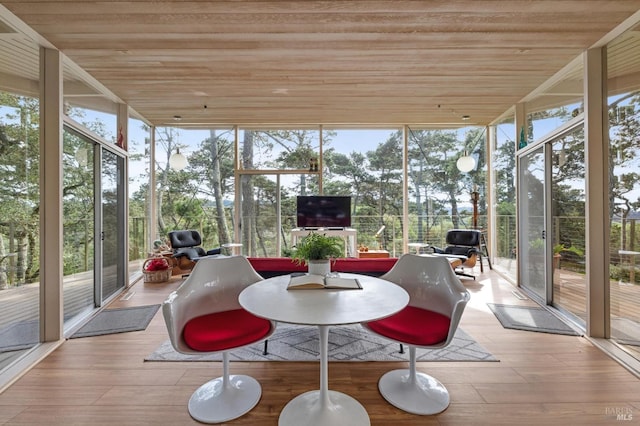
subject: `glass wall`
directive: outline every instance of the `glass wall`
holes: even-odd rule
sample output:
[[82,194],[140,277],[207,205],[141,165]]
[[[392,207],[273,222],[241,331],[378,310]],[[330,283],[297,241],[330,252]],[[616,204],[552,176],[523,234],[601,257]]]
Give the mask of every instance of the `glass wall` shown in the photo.
[[553,251],[552,256],[553,304],[563,309],[586,323],[587,308],[586,295],[587,288],[585,259],[586,243],[585,203],[586,199],[585,175],[584,140],[583,125],[578,127],[552,140],[548,145],[552,151],[551,178],[551,235]]
[[547,299],[546,262],[545,207],[546,203],[545,190],[545,155],[544,146],[540,146],[519,157],[519,171],[518,181],[520,197],[518,201],[518,217],[522,219],[519,223],[518,246],[517,257],[519,265],[519,285],[531,291],[540,302],[546,303]]
[[336,129],[323,129],[323,154],[324,158],[323,187],[325,195],[351,195],[352,226],[357,232],[357,243],[363,248],[374,250],[386,250],[393,256],[402,253],[402,218],[403,210],[402,173],[403,133],[401,129]]
[[[542,111],[534,112],[527,117],[530,127],[528,144],[533,141],[542,140],[546,138],[550,132],[560,127],[565,123],[583,112],[583,107],[581,101],[581,92],[575,94],[580,98],[580,103],[573,103],[559,107],[546,109]],[[582,86],[582,79],[573,83]]]
[[[242,243],[242,253],[251,256],[288,256],[292,248],[291,230],[296,227],[296,196],[301,195],[351,195],[352,227],[356,229],[358,245],[375,250],[387,250],[392,257],[403,253],[403,163],[404,129],[362,129],[324,128],[313,129],[238,129],[237,136],[239,169],[234,177],[234,144],[236,132],[220,129],[208,131],[171,128],[156,128],[156,161],[159,222],[158,240],[164,241],[168,232],[174,229],[198,229],[205,240],[204,247],[210,248],[230,242]],[[447,130],[409,129],[409,225],[410,241],[442,245],[445,231],[454,227],[468,228],[474,226],[472,191],[479,192],[477,227],[482,228],[486,225],[485,128],[470,128]],[[471,172],[461,173],[455,164],[466,148],[475,159],[477,165]],[[187,160],[184,168],[172,167],[171,158],[179,153]],[[238,241],[234,241],[234,229],[238,230]],[[236,191],[240,201],[234,205]]]
[[[486,197],[487,193],[486,176],[486,135],[485,128],[468,127],[459,129],[417,129],[409,128],[408,161],[410,216],[410,242],[427,243],[444,248],[446,232],[451,228],[486,229]],[[463,173],[457,166],[457,160],[466,153],[474,159],[475,164],[472,170]],[[474,218],[473,192],[477,192],[478,196]]]
[[[74,97],[68,96],[69,86],[73,87],[71,83],[66,80],[69,76],[65,75],[65,114],[72,119],[87,129],[93,132],[105,140],[114,144],[117,142],[117,116],[115,112],[115,103],[109,103],[109,111],[101,110],[94,108],[93,109],[82,104],[77,104]],[[100,105],[107,104],[107,102],[101,101]]]
[[[39,46],[27,37],[9,30],[0,41],[1,68],[0,111],[0,337],[0,371],[27,352],[40,341],[40,236],[40,146],[39,142],[40,124],[39,75],[40,71]],[[11,29],[12,25],[0,21],[0,27]]]
[[[203,248],[210,249],[231,242],[233,238],[233,211],[235,191],[234,164],[234,153],[235,131],[227,129],[193,130],[165,127],[156,129],[156,164],[156,188],[157,234],[154,239],[156,243],[161,246],[168,243],[167,235],[170,230],[194,229],[199,231],[203,239]],[[143,203],[146,196],[144,191],[138,191],[132,195],[134,202]],[[186,164],[180,164],[174,161],[178,154],[184,158]]]
[[128,160],[129,198],[129,278],[131,282],[142,276],[142,266],[148,254],[153,249],[149,246],[150,240],[150,225],[148,219],[150,215],[150,202],[151,198],[150,187],[150,128],[142,121],[131,117],[128,122],[128,130],[129,138],[127,146],[129,154]]
[[[28,349],[39,342],[39,299],[40,295],[39,274],[39,205],[39,101],[36,94],[30,96],[0,91],[0,180],[2,184],[0,188],[0,370]],[[38,87],[37,81],[28,82],[31,87]]]
[[320,175],[322,165],[320,155],[320,131],[318,127],[310,129],[239,129],[238,136],[240,176],[239,228],[244,252],[250,256],[274,256],[287,255],[291,249],[290,231],[295,227],[296,195],[315,195],[320,193]]
[[494,187],[493,208],[494,212],[493,249],[493,265],[515,283],[517,279],[516,248],[516,145],[515,116],[509,116],[494,126],[492,134],[492,168]]
[[611,335],[612,339],[623,345],[631,353],[640,359],[640,86],[639,67],[634,59],[640,55],[640,34],[636,31],[629,31],[616,39],[607,48],[608,77],[609,135],[609,148],[610,152],[609,171],[610,180],[609,191],[610,225],[610,293]]
[[123,276],[118,275],[117,259],[113,258],[115,241],[123,241],[114,233],[113,220],[114,209],[122,208],[122,200],[114,200],[112,195],[101,188],[103,182],[110,188],[112,183],[109,178],[115,171],[112,165],[103,161],[104,153],[102,146],[116,144],[118,135],[117,122],[117,104],[98,92],[71,68],[67,66],[65,57],[63,93],[64,114],[74,122],[67,121],[64,128],[63,187],[63,224],[65,235],[63,242],[64,294],[64,315],[65,327],[70,327],[85,317],[107,297],[124,285]]
[[65,321],[72,321],[77,317],[81,317],[83,313],[92,310],[95,306],[95,277],[94,273],[96,246],[95,235],[95,223],[96,219],[95,208],[95,169],[94,164],[96,155],[94,142],[80,134],[71,131],[65,126],[63,148],[63,228],[64,235],[63,244],[63,267],[64,281],[63,285],[64,315]]
[[534,99],[528,101],[526,105],[528,129],[525,136],[527,144],[537,141],[547,139],[551,132],[559,128],[565,123],[583,113],[584,78],[582,57],[578,56],[575,60],[566,67],[555,83],[551,84],[542,92],[537,94]]
[[[318,128],[311,129],[241,129],[239,133],[239,147],[241,162],[241,169],[246,170],[267,170],[271,169],[282,170],[308,170],[319,161],[320,133]],[[305,191],[304,180],[300,182],[302,192]]]

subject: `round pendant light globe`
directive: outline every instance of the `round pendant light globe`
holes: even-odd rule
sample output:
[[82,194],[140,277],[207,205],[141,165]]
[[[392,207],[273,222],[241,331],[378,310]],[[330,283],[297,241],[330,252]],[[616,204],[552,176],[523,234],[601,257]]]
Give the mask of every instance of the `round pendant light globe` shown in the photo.
[[187,160],[185,156],[178,151],[170,156],[169,161],[169,166],[174,170],[179,171],[184,169],[187,165]]
[[470,171],[474,169],[476,163],[475,159],[471,156],[467,155],[460,157],[457,161],[456,165],[459,170],[464,173],[470,172]]

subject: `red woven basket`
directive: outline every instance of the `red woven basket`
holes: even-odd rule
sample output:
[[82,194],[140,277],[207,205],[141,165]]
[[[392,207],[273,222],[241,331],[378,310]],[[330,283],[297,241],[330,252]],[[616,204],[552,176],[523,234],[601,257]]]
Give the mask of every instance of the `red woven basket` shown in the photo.
[[[144,280],[145,283],[153,283],[166,282],[171,278],[172,274],[172,268],[168,261],[163,257],[156,257],[152,258],[149,258],[144,262],[142,270],[143,270]],[[166,267],[166,269],[150,271],[146,270],[152,261],[159,261],[163,262]]]

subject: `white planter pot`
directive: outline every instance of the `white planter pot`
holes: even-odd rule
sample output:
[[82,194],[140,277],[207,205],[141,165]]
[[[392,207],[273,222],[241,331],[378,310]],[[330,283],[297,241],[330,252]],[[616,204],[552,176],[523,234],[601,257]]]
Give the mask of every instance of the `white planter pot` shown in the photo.
[[331,272],[331,265],[330,260],[312,260],[308,261],[308,270],[309,274],[325,276]]

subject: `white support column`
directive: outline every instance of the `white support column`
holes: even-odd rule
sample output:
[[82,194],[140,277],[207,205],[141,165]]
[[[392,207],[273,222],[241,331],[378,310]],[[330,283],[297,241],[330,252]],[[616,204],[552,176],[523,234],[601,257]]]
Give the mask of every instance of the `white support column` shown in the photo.
[[40,222],[40,339],[45,342],[57,341],[63,337],[63,193],[62,168],[63,136],[63,81],[62,58],[60,52],[54,49],[40,48],[40,55]]
[[[521,199],[519,179],[520,179],[520,163],[517,154],[521,130],[524,125],[525,131],[525,137],[527,127],[525,106],[524,103],[519,103],[515,105],[515,132],[514,139],[515,143],[514,152],[516,152],[516,171],[515,169],[516,177],[516,215],[515,219],[516,239],[516,253],[520,253],[521,240],[519,231],[520,227],[519,223],[520,221],[520,208],[521,202],[525,199]],[[517,285],[519,286],[522,281],[520,267],[518,261],[516,275]]]
[[[241,168],[240,150],[239,131],[237,124],[233,129],[234,135],[234,162],[235,166],[234,179],[235,196],[234,201],[234,241],[243,242],[240,226],[241,214],[241,208],[242,204],[241,199],[242,194],[241,189],[241,176],[239,172]],[[247,249],[246,254],[250,253],[250,245]]]
[[[408,147],[409,143],[408,138],[408,126],[404,125],[403,130],[403,182],[403,225],[402,234],[403,244],[402,253],[408,253],[409,249],[408,245],[409,241],[409,235],[408,226],[409,222],[408,218],[409,214],[409,178],[408,174],[409,162]],[[395,250],[395,243],[393,249]]]
[[485,165],[486,169],[485,180],[486,225],[483,229],[483,232],[486,239],[485,244],[490,258],[491,253],[495,253],[492,242],[494,239],[489,230],[494,229],[495,212],[493,209],[495,193],[493,182],[495,182],[495,174],[493,170],[493,150],[492,143],[495,127],[487,126],[485,128]]
[[606,87],[606,48],[588,49],[584,54],[585,132],[586,196],[586,268],[587,290],[587,334],[592,337],[608,338],[610,333],[609,281],[609,207],[608,203],[609,185],[608,169],[609,165],[608,121]]
[[[125,157],[123,174],[124,174],[123,183],[124,181],[123,190],[124,194],[123,199],[124,209],[123,234],[123,239],[125,246],[123,252],[124,260],[124,280],[126,288],[130,285],[129,268],[129,246],[130,248],[129,233],[129,164],[128,157]],[[128,105],[119,102],[117,112],[117,120],[118,126],[117,133],[118,137],[122,137],[124,151],[128,150],[128,145],[129,137],[128,133],[129,112]]]
[[319,147],[318,168],[319,172],[318,177],[318,182],[319,194],[322,195],[323,193],[323,175],[324,167],[323,154],[324,150],[323,147],[324,143],[323,134],[323,127],[321,124],[319,127]]
[[149,182],[149,196],[148,217],[150,221],[148,225],[148,236],[147,247],[150,251],[153,247],[153,242],[157,237],[157,189],[156,170],[155,166],[156,162],[156,126],[150,126],[149,137],[149,151],[150,153],[149,168],[150,177]]

